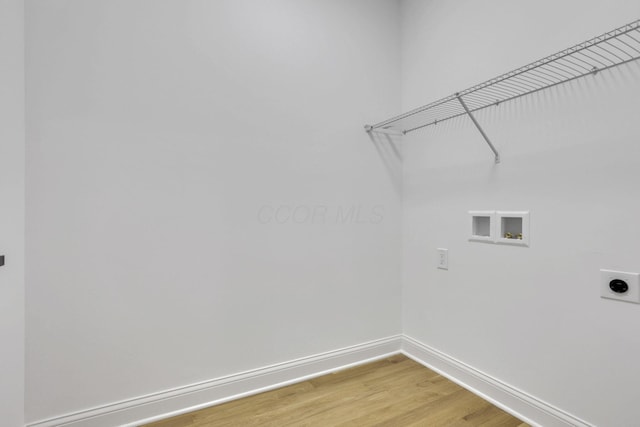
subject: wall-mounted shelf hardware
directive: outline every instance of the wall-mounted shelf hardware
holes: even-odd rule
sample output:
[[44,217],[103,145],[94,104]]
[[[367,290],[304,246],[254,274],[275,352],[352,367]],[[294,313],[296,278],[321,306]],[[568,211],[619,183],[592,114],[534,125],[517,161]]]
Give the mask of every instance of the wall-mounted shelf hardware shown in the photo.
[[365,126],[365,131],[395,135],[402,135],[461,116],[468,115],[494,153],[496,164],[500,161],[499,154],[473,115],[477,111],[567,82],[636,60],[640,58],[640,19],[631,23],[524,66],[472,87],[410,111],[375,124]]

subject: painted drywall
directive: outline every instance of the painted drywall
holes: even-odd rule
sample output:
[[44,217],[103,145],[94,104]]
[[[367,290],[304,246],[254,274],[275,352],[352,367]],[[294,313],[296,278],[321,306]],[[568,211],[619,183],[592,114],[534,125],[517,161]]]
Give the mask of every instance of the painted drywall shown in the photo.
[[[636,426],[640,351],[640,306],[599,298],[599,268],[640,272],[640,227],[639,159],[640,63],[636,62],[478,113],[477,118],[502,154],[502,163],[495,166],[491,152],[468,118],[455,119],[413,134],[404,140],[404,214],[403,327],[405,334],[596,426]],[[402,2],[402,99],[403,111],[450,94],[640,18],[640,4],[631,1],[585,2],[575,0],[530,2],[504,0],[487,2],[406,0]],[[529,248],[469,242],[470,226],[469,210],[530,210],[531,244]],[[436,269],[436,248],[449,248],[449,271]]]
[[24,237],[24,154],[25,147],[24,110],[24,9],[22,0],[0,0],[0,100],[0,255],[5,255],[5,265],[0,268],[0,350],[0,419],[3,426],[11,427],[22,426],[24,422]]
[[361,128],[367,121],[392,114],[401,107],[398,89],[389,83],[399,81],[399,6],[387,0],[329,1],[88,0],[26,1],[27,32],[27,326],[26,415],[31,422],[390,336],[400,332],[401,251],[399,169],[389,149],[373,143]]
[[[475,129],[463,118],[404,138],[404,185],[397,146],[367,138],[359,126],[444,96],[637,18],[640,12],[635,2],[541,2],[403,1],[401,17],[392,1],[169,1],[27,0],[28,155],[27,247],[27,419],[34,421],[392,335],[400,331],[400,254],[404,262],[402,322],[405,334],[595,425],[633,426],[640,343],[637,318],[640,307],[598,298],[598,268],[640,271],[635,221],[640,210],[637,200],[638,64],[631,64],[477,114],[504,157],[498,167]],[[469,210],[531,210],[531,248],[521,248],[468,242]],[[2,388],[6,411],[20,424],[21,392]],[[20,304],[11,304],[8,339],[20,340]],[[449,248],[449,271],[435,269],[436,247]],[[1,273],[20,285],[20,267],[12,263]],[[11,114],[21,101],[17,92],[1,103]],[[401,248],[399,193],[405,196]],[[19,158],[1,173],[19,173]],[[8,375],[20,387],[20,368]],[[11,355],[19,368],[19,344]],[[19,302],[19,285],[10,291]]]

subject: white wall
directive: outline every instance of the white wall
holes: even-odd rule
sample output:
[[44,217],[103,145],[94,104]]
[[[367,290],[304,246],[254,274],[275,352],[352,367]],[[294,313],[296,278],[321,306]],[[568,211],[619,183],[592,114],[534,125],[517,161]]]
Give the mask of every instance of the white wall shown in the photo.
[[[404,143],[404,252],[403,329],[407,335],[593,424],[608,427],[636,425],[640,350],[640,306],[599,299],[599,268],[640,272],[640,241],[639,143],[640,66],[637,62],[481,112],[476,116],[500,151],[503,163],[494,166],[492,153],[468,119],[453,120],[411,135]],[[433,101],[639,18],[640,4],[634,1],[586,2],[576,0],[529,2],[506,0],[485,1],[402,1],[402,82],[403,110]],[[522,248],[468,242],[469,228],[468,210],[531,210],[531,248]],[[449,271],[435,269],[437,247],[449,248]]]
[[27,175],[27,421],[34,421],[400,333],[400,201],[398,176],[361,129],[367,120],[392,114],[400,108],[399,92],[390,82],[399,82],[399,10],[397,2],[382,0],[332,1],[80,0],[28,0],[27,5],[27,108],[28,112]]
[[6,255],[6,265],[0,268],[0,415],[1,424],[8,427],[21,426],[24,422],[24,233],[24,64],[24,9],[22,0],[0,0],[0,7],[0,255]]
[[[383,141],[369,141],[360,126],[444,96],[640,17],[638,2],[543,2],[403,1],[400,16],[396,1],[340,1],[28,0],[27,4],[27,421],[34,421],[396,334],[402,325],[406,334],[591,423],[609,427],[633,425],[640,346],[639,306],[599,299],[598,268],[640,271],[637,184],[639,64],[633,63],[477,114],[503,156],[499,166],[468,119],[455,120],[404,138],[404,184],[400,175],[400,154]],[[531,210],[532,247],[518,248],[468,242],[468,209]],[[13,256],[0,275],[10,279],[11,310],[1,312],[14,324],[2,334],[15,341],[14,366],[21,364],[20,186],[11,186],[8,207]],[[12,132],[8,166],[0,169],[20,182],[20,118],[12,107],[20,104],[20,66],[13,65],[0,107],[15,129],[2,125],[2,132]],[[5,409],[20,425],[21,394],[8,387]],[[435,247],[450,249],[450,271],[435,269]],[[400,192],[404,192],[404,228],[400,233]],[[11,370],[16,388],[20,388],[20,369]],[[21,47],[13,43],[10,52],[19,58]],[[404,259],[403,288],[398,285]]]

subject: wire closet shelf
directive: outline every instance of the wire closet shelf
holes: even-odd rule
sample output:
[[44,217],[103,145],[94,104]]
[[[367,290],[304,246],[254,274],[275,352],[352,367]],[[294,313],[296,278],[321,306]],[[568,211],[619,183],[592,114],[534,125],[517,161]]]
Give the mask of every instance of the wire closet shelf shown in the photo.
[[449,96],[373,125],[365,125],[366,132],[376,132],[395,135],[403,135],[464,115],[468,114],[496,156],[496,162],[499,162],[499,156],[495,148],[473,116],[474,112],[567,82],[636,60],[640,58],[640,19],[631,23],[569,48]]

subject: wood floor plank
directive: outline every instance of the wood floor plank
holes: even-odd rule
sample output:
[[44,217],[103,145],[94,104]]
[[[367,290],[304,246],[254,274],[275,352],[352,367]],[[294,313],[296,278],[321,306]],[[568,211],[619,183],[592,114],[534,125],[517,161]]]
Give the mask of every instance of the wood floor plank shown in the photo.
[[145,427],[236,427],[240,426],[281,427],[357,427],[362,426],[423,427],[526,427],[526,424],[445,378],[402,355],[397,355],[350,369],[339,371],[278,389],[149,424]]

